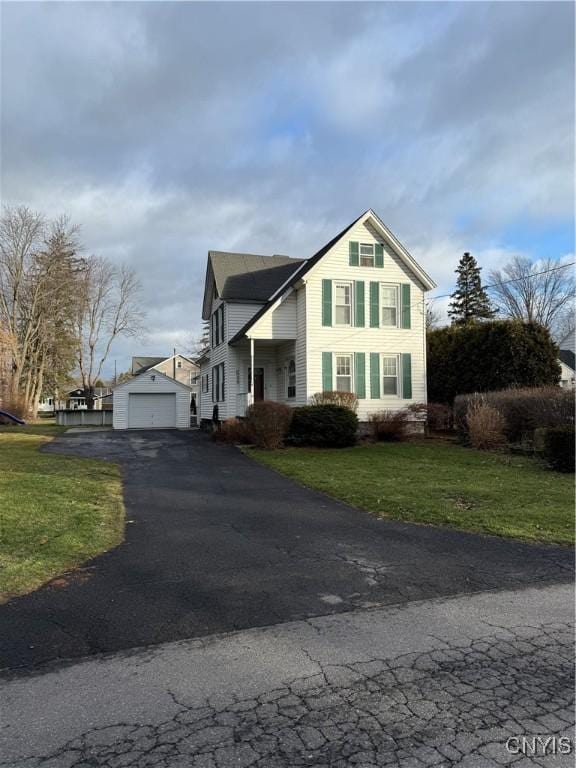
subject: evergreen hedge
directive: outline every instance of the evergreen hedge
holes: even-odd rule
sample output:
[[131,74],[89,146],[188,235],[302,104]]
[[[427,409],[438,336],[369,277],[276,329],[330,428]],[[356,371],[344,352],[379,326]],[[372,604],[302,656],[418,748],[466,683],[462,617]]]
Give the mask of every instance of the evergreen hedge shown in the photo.
[[348,408],[341,406],[326,404],[299,407],[295,408],[290,429],[290,440],[295,444],[308,445],[320,447],[345,447],[355,445],[358,423],[357,415]]
[[427,335],[427,355],[428,399],[432,402],[452,404],[456,396],[461,394],[499,390],[511,387],[539,387],[559,384],[560,368],[558,361],[558,350],[547,329],[537,324],[510,320],[502,320],[453,325],[430,331]]

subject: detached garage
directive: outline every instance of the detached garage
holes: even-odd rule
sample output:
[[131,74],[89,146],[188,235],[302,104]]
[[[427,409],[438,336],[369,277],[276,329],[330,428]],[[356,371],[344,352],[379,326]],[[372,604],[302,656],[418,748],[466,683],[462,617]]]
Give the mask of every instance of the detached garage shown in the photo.
[[113,429],[164,429],[177,428],[181,429],[190,427],[190,406],[192,389],[185,384],[177,381],[156,370],[151,369],[117,386],[113,391]]

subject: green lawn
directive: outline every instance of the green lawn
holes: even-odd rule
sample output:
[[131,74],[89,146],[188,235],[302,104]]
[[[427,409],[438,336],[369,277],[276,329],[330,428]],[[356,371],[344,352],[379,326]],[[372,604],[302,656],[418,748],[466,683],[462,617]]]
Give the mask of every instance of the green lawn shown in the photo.
[[544,542],[568,544],[574,542],[574,476],[547,471],[532,459],[513,455],[488,453],[441,443],[401,443],[328,450],[294,448],[271,452],[251,450],[250,455],[258,461],[306,485],[379,516],[420,523],[447,526],[472,531]]
[[96,555],[122,542],[124,526],[124,511],[120,473],[117,465],[107,462],[40,453],[37,449],[54,435],[66,429],[50,423],[39,423],[24,427],[0,427],[0,602],[32,590],[49,580],[83,563]]

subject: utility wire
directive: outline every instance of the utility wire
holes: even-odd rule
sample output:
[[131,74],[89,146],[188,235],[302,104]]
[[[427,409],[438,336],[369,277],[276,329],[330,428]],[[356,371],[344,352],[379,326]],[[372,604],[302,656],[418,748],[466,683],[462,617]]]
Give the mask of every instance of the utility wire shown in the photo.
[[[544,270],[540,272],[530,274],[519,278],[515,278],[483,286],[481,287],[484,289],[489,289],[498,286],[500,286],[522,281],[563,269],[576,264],[576,262],[572,262]],[[442,298],[451,297],[453,294],[444,294],[434,297],[430,297],[427,301],[433,301]],[[411,306],[417,306],[415,304]]]

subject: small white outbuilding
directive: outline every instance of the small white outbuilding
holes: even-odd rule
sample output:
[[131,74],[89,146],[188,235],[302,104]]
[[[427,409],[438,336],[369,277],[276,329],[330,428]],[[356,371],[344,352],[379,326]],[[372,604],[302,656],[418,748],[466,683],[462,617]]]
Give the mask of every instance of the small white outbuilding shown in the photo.
[[171,428],[184,429],[190,427],[190,409],[192,388],[154,369],[150,369],[115,387],[113,391],[113,429],[167,429]]

